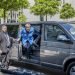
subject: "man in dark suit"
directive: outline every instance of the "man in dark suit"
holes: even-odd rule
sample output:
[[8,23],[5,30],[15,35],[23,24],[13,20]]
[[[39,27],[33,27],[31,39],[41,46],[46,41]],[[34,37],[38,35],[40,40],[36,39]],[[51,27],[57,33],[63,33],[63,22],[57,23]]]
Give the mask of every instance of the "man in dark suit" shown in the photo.
[[1,32],[0,33],[0,52],[2,59],[2,66],[3,68],[7,68],[8,65],[7,65],[9,61],[10,53],[11,43],[12,39],[8,34],[7,30],[7,26],[3,25],[2,28]]

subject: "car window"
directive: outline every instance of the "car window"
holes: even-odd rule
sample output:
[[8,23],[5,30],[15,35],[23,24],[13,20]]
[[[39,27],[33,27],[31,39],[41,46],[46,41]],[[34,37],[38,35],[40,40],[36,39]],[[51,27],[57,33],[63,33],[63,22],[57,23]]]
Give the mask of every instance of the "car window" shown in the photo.
[[64,24],[61,25],[66,29],[66,30],[70,32],[70,33],[73,37],[75,41],[75,24],[67,23]]
[[45,40],[48,41],[57,41],[57,36],[60,35],[65,35],[65,34],[59,26],[55,25],[45,25]]

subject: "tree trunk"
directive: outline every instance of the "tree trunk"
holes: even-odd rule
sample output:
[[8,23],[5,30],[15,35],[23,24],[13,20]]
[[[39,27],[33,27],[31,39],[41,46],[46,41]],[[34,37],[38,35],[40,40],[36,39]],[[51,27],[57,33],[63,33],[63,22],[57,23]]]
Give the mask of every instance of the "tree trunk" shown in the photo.
[[10,11],[11,15],[11,23],[12,21],[12,10]]
[[42,15],[40,15],[40,21],[44,21],[44,16]]
[[47,13],[46,15],[46,22],[47,20]]
[[6,21],[6,10],[4,8],[4,24]]

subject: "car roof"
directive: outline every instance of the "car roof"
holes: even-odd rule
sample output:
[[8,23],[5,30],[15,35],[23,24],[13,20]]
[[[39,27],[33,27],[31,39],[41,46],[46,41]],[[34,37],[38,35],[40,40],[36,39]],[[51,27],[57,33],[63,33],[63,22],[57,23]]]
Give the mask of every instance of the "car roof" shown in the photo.
[[27,23],[34,24],[50,24],[48,23],[60,24],[70,23],[70,22],[58,21],[31,21],[33,22],[29,22],[19,23],[8,23],[0,24],[1,25],[18,25],[22,24],[23,25]]

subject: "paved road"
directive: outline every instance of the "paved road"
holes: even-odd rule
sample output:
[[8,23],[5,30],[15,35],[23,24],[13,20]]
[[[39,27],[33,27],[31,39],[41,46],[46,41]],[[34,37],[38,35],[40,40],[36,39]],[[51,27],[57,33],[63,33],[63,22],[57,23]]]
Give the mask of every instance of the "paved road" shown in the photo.
[[[17,71],[18,73],[16,73],[21,75],[20,73],[22,73],[22,72],[26,72],[22,74],[22,75],[27,75],[25,73],[29,73],[29,75],[65,75],[63,72],[60,71],[54,71],[54,70],[53,71],[50,71],[50,70],[48,71],[48,70],[45,70],[46,71],[46,74],[44,73],[37,72],[32,70],[28,70],[28,69],[21,69],[21,68],[18,68],[18,69],[17,68],[13,68],[14,70],[12,70],[12,67],[8,70]],[[5,73],[2,73],[0,72],[0,75],[10,75],[10,74],[5,74]],[[14,74],[13,74],[14,75]],[[28,74],[27,74],[28,75]]]
[[[55,73],[57,74],[53,73],[54,74],[50,73],[52,74],[44,74],[47,75],[64,75],[61,73]],[[9,75],[11,74],[0,73],[0,75]],[[41,74],[40,73],[40,75],[41,75]]]
[[[29,73],[30,74],[26,74],[28,75],[65,75],[63,72],[54,70],[51,71],[50,69],[49,71],[47,70],[42,71],[46,73],[42,73],[31,70],[19,68],[17,68],[10,66],[9,69],[11,71],[17,72],[16,71],[18,72],[16,73],[21,75],[21,74],[19,73],[26,72],[22,74],[22,75],[26,75],[25,73]],[[11,75],[9,74],[1,73],[0,71],[0,75]],[[14,74],[13,73],[13,75],[14,75]]]
[[[54,72],[56,73],[52,72],[48,74],[44,74],[47,75],[66,75],[64,74],[61,72],[62,73],[58,73]],[[10,74],[1,73],[0,71],[0,75],[8,75]],[[40,75],[41,75],[41,74],[40,73]]]
[[0,75],[8,75],[10,74],[5,74],[0,72]]
[[[51,71],[47,71],[47,74],[42,74],[45,75],[66,75],[62,72],[58,71],[59,72]],[[12,49],[12,55],[11,56],[15,58],[16,57],[18,56],[17,52],[18,54],[17,46],[15,44]],[[0,75],[8,75],[10,74],[5,74],[0,72]],[[35,75],[35,74],[34,73],[34,75]],[[40,73],[40,75],[41,75],[41,74]]]

